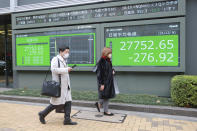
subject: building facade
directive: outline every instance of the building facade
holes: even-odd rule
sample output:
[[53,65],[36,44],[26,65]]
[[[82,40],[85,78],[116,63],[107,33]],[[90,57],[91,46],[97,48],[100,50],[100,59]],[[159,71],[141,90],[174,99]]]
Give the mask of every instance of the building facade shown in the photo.
[[7,64],[1,66],[1,81],[5,84],[17,88],[41,88],[46,72],[49,68],[51,59],[58,53],[57,49],[62,43],[71,47],[71,56],[68,62],[71,65],[77,64],[76,69],[70,74],[71,79],[72,90],[86,90],[97,91],[96,75],[92,70],[101,55],[102,48],[106,46],[112,48],[112,64],[117,72],[116,77],[121,93],[146,94],[151,94],[161,96],[170,96],[170,81],[173,76],[181,74],[196,75],[197,62],[195,62],[196,54],[196,43],[197,39],[194,35],[197,34],[197,17],[194,12],[197,12],[197,1],[193,0],[189,1],[183,0],[105,0],[73,0],[69,1],[63,0],[58,1],[50,0],[37,0],[33,1],[27,0],[12,0],[8,1],[1,1],[0,14],[1,52],[2,54],[1,63],[6,60]]

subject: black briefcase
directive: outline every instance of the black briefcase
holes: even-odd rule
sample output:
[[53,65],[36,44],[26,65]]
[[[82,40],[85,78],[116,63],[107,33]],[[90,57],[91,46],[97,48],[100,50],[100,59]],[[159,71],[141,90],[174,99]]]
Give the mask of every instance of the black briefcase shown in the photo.
[[[55,97],[57,98],[61,96],[61,75],[59,75],[59,82],[53,81],[52,80],[50,81],[45,80],[47,79],[47,77],[49,70],[46,75],[45,79],[43,83],[41,94],[42,95],[51,97]],[[58,67],[60,67],[60,63],[58,58]]]
[[42,90],[41,94],[46,96],[55,97],[60,97],[61,95],[61,90],[60,83],[55,81],[44,81],[43,84]]

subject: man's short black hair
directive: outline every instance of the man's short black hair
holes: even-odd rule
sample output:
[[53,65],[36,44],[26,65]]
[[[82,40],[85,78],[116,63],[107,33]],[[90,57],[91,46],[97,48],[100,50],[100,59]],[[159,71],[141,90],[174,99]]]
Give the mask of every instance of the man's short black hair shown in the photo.
[[67,46],[63,47],[59,47],[59,53],[60,51],[63,52],[67,49],[71,49]]

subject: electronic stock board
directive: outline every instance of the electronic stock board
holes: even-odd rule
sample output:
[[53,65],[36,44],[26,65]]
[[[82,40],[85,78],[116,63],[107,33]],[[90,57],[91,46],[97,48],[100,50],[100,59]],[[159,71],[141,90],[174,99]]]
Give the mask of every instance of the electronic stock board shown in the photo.
[[51,59],[59,53],[58,51],[59,47],[60,46],[64,45],[69,47],[70,49],[70,56],[68,60],[66,61],[71,65],[75,64],[78,66],[94,66],[96,58],[95,57],[95,30],[93,29],[83,29],[79,30],[73,30],[53,31],[41,32],[33,33],[17,34],[16,37],[16,60],[17,66],[49,66],[50,64]]
[[105,46],[112,48],[112,62],[113,66],[118,67],[136,67],[135,70],[140,67],[144,70],[150,69],[159,70],[173,70],[175,71],[180,69],[184,71],[185,45],[185,23],[184,18],[180,19],[173,18],[175,19],[155,20],[150,20],[138,22],[134,22],[130,23],[131,22],[119,23],[108,24],[102,25],[105,33],[103,38],[104,40]]
[[[130,71],[134,70],[145,71],[184,71],[185,53],[184,49],[185,33],[184,19],[185,11],[185,0],[138,0],[134,1],[127,1],[98,4],[72,7],[30,12],[13,14],[13,29],[17,30],[20,29],[32,28],[45,27],[49,27],[51,31],[43,30],[24,33],[16,31],[14,35],[16,54],[15,62],[17,67],[24,66],[37,67],[48,66],[50,65],[50,61],[57,53],[59,44],[65,44],[71,47],[71,56],[67,62],[71,65],[76,64],[79,66],[86,66],[90,67],[95,65],[98,60],[98,55],[102,47],[106,46],[112,48],[112,65],[123,71]],[[98,28],[62,30],[60,31],[51,29],[55,26],[84,26],[80,24],[90,25],[88,23],[95,24]],[[175,18],[166,18],[168,17],[177,17]]]

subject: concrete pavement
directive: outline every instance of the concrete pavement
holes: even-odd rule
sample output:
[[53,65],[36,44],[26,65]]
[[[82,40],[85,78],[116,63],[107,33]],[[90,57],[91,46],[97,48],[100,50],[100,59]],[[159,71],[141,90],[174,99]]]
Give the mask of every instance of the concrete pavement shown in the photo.
[[[128,111],[134,111],[141,112],[154,113],[163,114],[174,115],[178,116],[177,115],[193,117],[197,117],[197,109],[195,108],[185,108],[181,107],[163,106],[146,105],[136,104],[130,104],[118,103],[114,103],[110,102],[109,108],[112,109]],[[21,101],[24,102],[43,103],[45,103],[45,104],[49,103],[49,98],[33,97],[25,96],[1,95],[0,96],[0,100]],[[96,102],[91,101],[75,100],[74,99],[72,103],[74,106],[85,107],[95,107],[94,104]]]
[[[91,120],[75,119],[73,117],[73,121],[79,122],[77,126],[63,126],[63,114],[53,112],[46,117],[47,124],[43,125],[39,122],[37,113],[45,108],[46,104],[31,103],[8,101],[4,101],[0,100],[0,131],[65,131],[63,130],[72,131],[197,131],[197,118],[179,116],[161,115],[148,113],[144,113],[112,110],[112,112],[117,113],[124,113],[128,115],[123,123],[114,123],[95,121]],[[96,110],[93,108],[73,107],[72,114],[74,114],[80,110]]]

